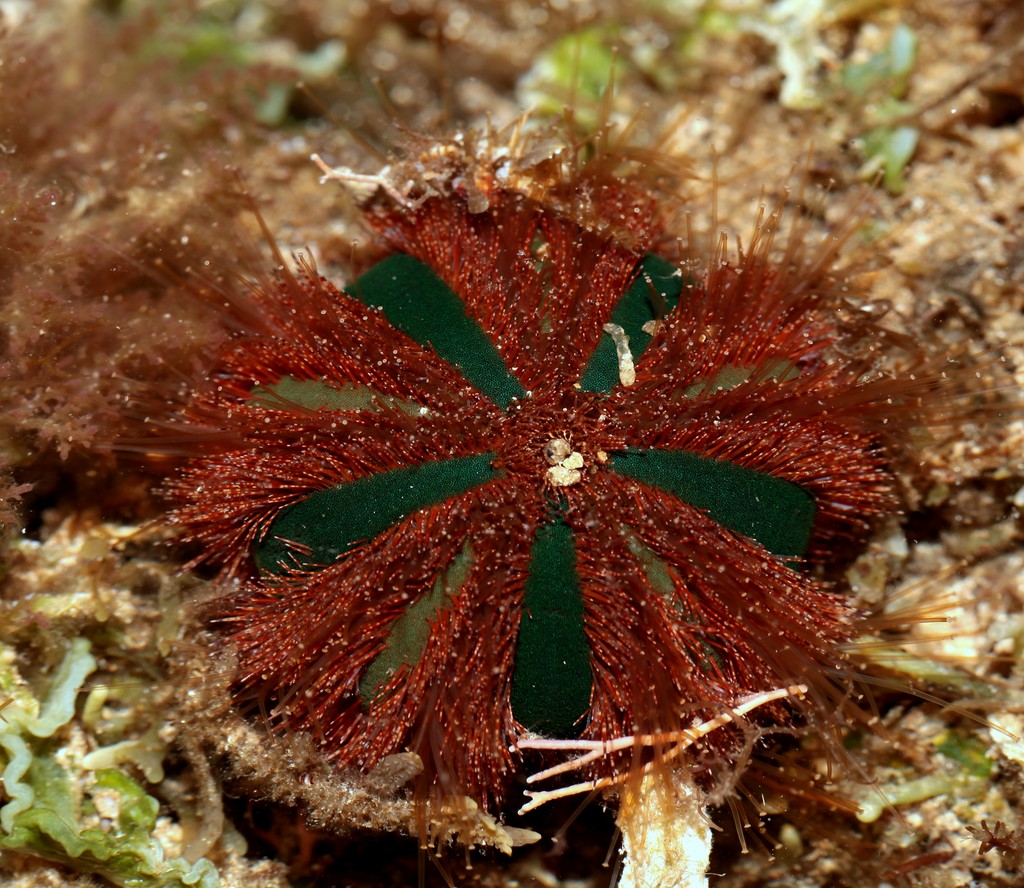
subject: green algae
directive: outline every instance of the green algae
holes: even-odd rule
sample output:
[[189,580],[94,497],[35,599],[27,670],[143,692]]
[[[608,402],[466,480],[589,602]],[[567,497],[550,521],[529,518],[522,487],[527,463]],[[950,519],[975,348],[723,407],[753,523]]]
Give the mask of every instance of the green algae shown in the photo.
[[23,692],[4,708],[0,732],[3,766],[2,777],[7,801],[0,810],[0,847],[64,864],[77,871],[97,874],[114,884],[131,888],[218,888],[220,881],[213,863],[204,859],[191,863],[179,857],[168,857],[154,834],[161,803],[124,771],[108,768],[93,770],[61,744],[61,735],[74,718],[77,696],[97,665],[89,639],[75,638],[40,700]]

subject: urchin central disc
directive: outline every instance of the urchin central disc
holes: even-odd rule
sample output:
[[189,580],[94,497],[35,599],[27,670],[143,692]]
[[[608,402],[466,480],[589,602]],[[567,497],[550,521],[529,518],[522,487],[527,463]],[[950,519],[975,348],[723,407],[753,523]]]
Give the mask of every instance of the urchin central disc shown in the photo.
[[585,464],[581,453],[572,449],[572,445],[567,439],[559,437],[550,439],[544,446],[544,456],[550,467],[546,473],[547,480],[552,486],[561,487],[570,486],[579,482],[582,478],[581,470]]

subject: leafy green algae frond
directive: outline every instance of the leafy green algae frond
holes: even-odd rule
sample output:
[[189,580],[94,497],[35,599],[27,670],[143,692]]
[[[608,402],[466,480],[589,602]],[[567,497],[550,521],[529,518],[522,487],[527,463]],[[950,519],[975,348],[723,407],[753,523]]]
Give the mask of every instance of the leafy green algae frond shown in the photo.
[[12,673],[13,651],[5,645],[0,648],[0,687],[11,691],[11,702],[0,713],[0,758],[6,803],[0,809],[0,847],[62,863],[78,871],[95,873],[118,885],[134,888],[216,888],[220,883],[214,865],[204,858],[192,864],[179,857],[168,859],[154,833],[159,805],[133,778],[116,769],[91,770],[62,743],[60,736],[75,716],[75,702],[86,678],[97,668],[88,639],[76,638],[53,676],[43,700],[36,700]]

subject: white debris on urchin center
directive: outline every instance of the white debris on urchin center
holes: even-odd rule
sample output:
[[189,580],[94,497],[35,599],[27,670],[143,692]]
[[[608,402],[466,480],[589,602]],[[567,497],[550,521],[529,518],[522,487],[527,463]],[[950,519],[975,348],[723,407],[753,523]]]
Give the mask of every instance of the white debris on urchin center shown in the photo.
[[546,474],[547,482],[556,487],[565,487],[578,483],[582,477],[580,470],[584,465],[584,459],[581,453],[573,450],[570,442],[563,438],[553,438],[544,447],[545,460],[551,465]]

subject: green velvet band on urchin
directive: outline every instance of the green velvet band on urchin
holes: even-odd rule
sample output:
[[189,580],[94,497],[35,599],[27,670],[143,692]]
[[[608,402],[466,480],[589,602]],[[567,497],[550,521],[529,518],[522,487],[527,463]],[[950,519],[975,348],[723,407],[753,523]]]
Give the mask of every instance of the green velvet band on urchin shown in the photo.
[[579,734],[590,703],[592,680],[589,645],[585,634],[583,596],[576,568],[575,538],[572,529],[560,517],[538,526],[530,551],[529,571],[525,585],[511,692],[511,705],[514,718],[530,730],[547,736],[568,737]]
[[609,465],[618,473],[669,493],[707,514],[715,522],[755,540],[774,554],[786,557],[801,556],[806,550],[816,516],[816,504],[812,494],[795,483],[729,462],[682,450],[630,448],[610,455]]
[[441,572],[430,589],[410,606],[392,623],[383,649],[366,668],[359,683],[359,692],[364,704],[369,705],[378,694],[380,689],[404,666],[412,668],[420,659],[430,636],[432,622],[452,605],[453,600],[467,580],[472,569],[472,551],[467,543],[445,570]]
[[366,272],[345,291],[368,306],[380,309],[391,325],[421,345],[432,348],[438,356],[460,370],[467,381],[503,409],[526,394],[519,382],[509,371],[497,348],[477,322],[467,314],[464,303],[427,265],[406,254],[395,254],[382,261]]
[[267,573],[282,573],[287,567],[320,568],[332,564],[355,543],[373,538],[414,512],[437,504],[496,478],[500,474],[491,466],[496,454],[484,454],[435,461],[384,471],[318,491],[282,511],[273,522],[265,536],[253,549],[258,568]]
[[401,411],[412,416],[420,415],[425,408],[411,401],[383,394],[366,385],[350,383],[329,382],[323,379],[299,379],[286,374],[274,382],[253,387],[247,404],[268,409],[286,410],[298,407],[306,410],[365,411],[377,412],[382,408]]

